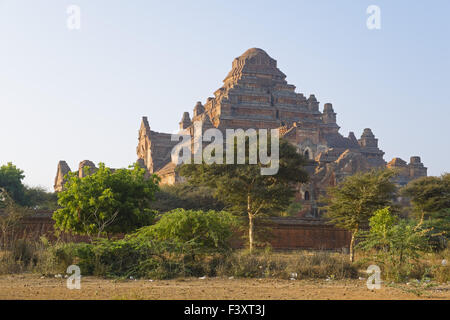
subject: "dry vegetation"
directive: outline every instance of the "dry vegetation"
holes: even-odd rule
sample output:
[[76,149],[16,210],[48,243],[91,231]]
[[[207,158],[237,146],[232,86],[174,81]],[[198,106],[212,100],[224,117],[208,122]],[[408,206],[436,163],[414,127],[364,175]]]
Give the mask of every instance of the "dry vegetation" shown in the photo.
[[[367,275],[363,273],[367,264],[349,264],[347,255],[339,253],[306,251],[288,252],[277,252],[263,251],[256,254],[249,254],[245,251],[237,251],[222,261],[209,261],[207,269],[215,271],[205,277],[179,276],[171,280],[152,278],[132,279],[121,277],[108,278],[96,276],[82,276],[81,290],[67,290],[65,272],[67,261],[57,259],[52,253],[59,252],[58,247],[49,250],[48,244],[42,243],[30,247],[20,241],[16,243],[15,255],[0,253],[0,291],[0,299],[182,299],[292,299],[296,300],[311,299],[450,299],[449,267],[441,264],[443,258],[448,258],[448,250],[438,253],[431,253],[424,256],[423,266],[434,266],[432,281],[424,277],[411,280],[407,283],[383,282],[381,290],[368,290],[366,284]],[[358,256],[358,260],[363,260],[363,256]],[[295,279],[291,279],[294,273]]]

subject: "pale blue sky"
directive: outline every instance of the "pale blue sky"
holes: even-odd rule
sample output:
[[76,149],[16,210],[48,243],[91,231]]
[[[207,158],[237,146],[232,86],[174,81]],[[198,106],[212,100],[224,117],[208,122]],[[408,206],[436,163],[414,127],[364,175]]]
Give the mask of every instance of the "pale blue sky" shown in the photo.
[[[157,131],[173,132],[177,127],[183,111],[192,111],[196,101],[205,102],[221,84],[231,67],[232,60],[251,47],[262,48],[275,59],[289,82],[306,95],[314,93],[321,103],[332,102],[343,134],[353,130],[358,138],[366,127],[372,128],[387,161],[396,156],[408,161],[411,155],[420,155],[432,176],[450,170],[450,92],[449,87],[450,61],[450,4],[449,0],[419,1],[336,0],[322,1],[182,1],[42,0],[0,0],[0,163],[13,162],[26,172],[26,184],[43,186],[51,190],[58,160],[63,159],[75,170],[81,160],[89,159],[97,163],[101,161],[112,167],[125,167],[136,160],[137,133],[142,115],[148,116],[151,128]],[[81,31],[69,31],[66,26],[67,8],[71,3],[81,7]],[[368,30],[366,26],[366,9],[371,3],[381,7],[381,30]]]

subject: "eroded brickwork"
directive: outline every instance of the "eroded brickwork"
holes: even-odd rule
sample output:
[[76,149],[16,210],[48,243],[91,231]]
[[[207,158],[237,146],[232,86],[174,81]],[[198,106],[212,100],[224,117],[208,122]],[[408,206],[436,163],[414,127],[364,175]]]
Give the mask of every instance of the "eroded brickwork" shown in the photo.
[[[311,249],[340,250],[348,247],[350,239],[350,233],[344,230],[339,229],[314,219],[294,218],[273,218],[271,225],[272,234],[268,241],[274,249]],[[41,211],[24,218],[16,235],[17,239],[39,240],[43,236],[53,242],[59,241],[68,242],[90,242],[89,237],[62,233],[57,234],[54,229],[54,222],[51,217],[53,213]],[[232,246],[237,248],[245,246],[246,242],[242,239],[236,238]],[[123,237],[123,235],[116,235],[117,239]]]
[[[207,98],[205,104],[197,102],[194,108],[192,120],[188,112],[183,113],[180,123],[180,131],[193,136],[193,121],[199,121],[202,125],[202,130],[212,127],[222,130],[229,129],[270,129],[279,128],[282,136],[296,146],[298,151],[311,161],[307,167],[311,178],[309,183],[299,186],[297,199],[303,202],[303,209],[298,216],[319,217],[317,199],[326,192],[327,187],[335,185],[348,176],[360,171],[383,167],[400,168],[397,183],[402,185],[414,179],[428,174],[419,157],[412,157],[409,164],[394,160],[387,164],[383,157],[385,153],[378,147],[378,140],[370,128],[365,128],[358,140],[352,131],[345,137],[339,132],[340,128],[337,123],[337,115],[331,103],[326,103],[320,112],[320,103],[313,93],[307,99],[304,94],[296,92],[296,87],[286,81],[286,75],[278,69],[277,62],[262,49],[254,48],[248,50],[233,61],[231,70],[223,81],[223,86],[214,92],[214,97]],[[146,116],[141,123],[137,157],[144,160],[150,172],[156,172],[162,179],[162,183],[172,184],[182,180],[175,172],[175,166],[171,162],[170,154],[174,144],[166,134],[151,131]]]

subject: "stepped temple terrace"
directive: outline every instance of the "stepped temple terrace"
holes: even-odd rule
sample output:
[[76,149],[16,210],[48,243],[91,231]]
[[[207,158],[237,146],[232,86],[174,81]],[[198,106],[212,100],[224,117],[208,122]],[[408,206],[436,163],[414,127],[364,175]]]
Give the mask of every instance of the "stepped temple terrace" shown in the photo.
[[[303,217],[320,218],[316,201],[329,185],[334,185],[347,176],[359,171],[379,167],[397,168],[400,173],[396,182],[401,186],[414,179],[427,175],[427,169],[421,162],[420,157],[412,156],[409,163],[397,157],[387,163],[383,157],[384,153],[378,146],[378,140],[370,128],[364,129],[358,140],[353,131],[344,136],[339,131],[340,127],[337,123],[337,115],[331,103],[325,103],[321,111],[319,102],[314,94],[310,94],[308,98],[302,93],[296,93],[296,87],[286,81],[286,76],[277,66],[277,61],[271,57],[262,49],[252,48],[233,60],[232,68],[223,81],[223,86],[214,92],[214,97],[208,97],[204,103],[196,102],[192,114],[184,112],[179,123],[181,132],[193,135],[193,122],[201,122],[202,130],[214,127],[224,131],[228,128],[237,129],[270,129],[279,128],[281,136],[296,146],[310,161],[307,168],[311,178],[309,183],[299,186],[297,198],[302,202],[302,210],[298,216]],[[139,163],[151,173],[155,173],[161,177],[162,184],[173,184],[183,179],[175,173],[175,165],[171,160],[171,150],[179,142],[171,140],[171,134],[152,131],[147,117],[143,117],[139,131],[137,154]],[[58,163],[58,170],[54,189],[58,191],[62,189],[64,176],[70,169],[65,160]],[[96,167],[91,161],[86,160],[80,163],[79,171],[82,176],[84,166]]]

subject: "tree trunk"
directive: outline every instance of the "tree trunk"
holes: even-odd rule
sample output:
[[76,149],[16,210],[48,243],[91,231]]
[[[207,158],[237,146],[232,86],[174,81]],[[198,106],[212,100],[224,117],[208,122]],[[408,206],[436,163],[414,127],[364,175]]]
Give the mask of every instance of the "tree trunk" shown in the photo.
[[424,217],[425,213],[423,209],[421,213],[420,223],[419,221],[419,226],[421,226],[422,225],[424,221]]
[[419,223],[415,226],[414,230],[418,230],[422,225],[424,222],[424,218],[425,214],[424,210],[421,210],[421,215]]
[[254,244],[254,238],[253,233],[254,227],[253,216],[250,212],[249,215],[249,248],[250,252],[252,252]]
[[249,221],[249,248],[250,252],[252,252],[254,243],[254,238],[253,234],[254,224],[253,218],[254,218],[253,214],[251,212],[251,200],[250,193],[248,193],[247,196],[247,210]]
[[355,240],[355,236],[357,231],[353,231],[352,233],[350,245],[350,262],[354,263],[354,250]]

